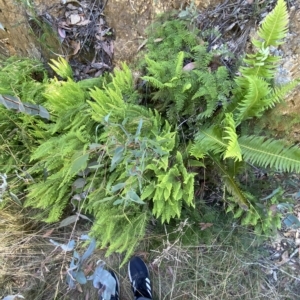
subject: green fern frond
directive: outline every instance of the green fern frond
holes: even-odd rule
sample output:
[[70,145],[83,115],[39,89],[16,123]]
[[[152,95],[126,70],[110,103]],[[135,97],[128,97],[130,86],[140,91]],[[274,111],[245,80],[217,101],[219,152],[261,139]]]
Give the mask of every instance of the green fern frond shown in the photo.
[[279,103],[283,101],[284,97],[296,87],[300,82],[299,80],[294,80],[282,86],[276,87],[274,88],[270,94],[265,100],[264,102],[265,102],[267,107],[270,108],[274,107],[276,103]]
[[153,77],[149,76],[143,76],[142,79],[151,83],[155,88],[162,89],[165,87],[165,84],[163,83],[159,80]]
[[278,0],[278,1],[274,9],[267,15],[258,31],[259,37],[265,40],[265,46],[277,46],[283,43],[282,41],[286,35],[288,31],[288,27],[289,17],[285,0]]
[[162,77],[162,76],[165,72],[165,67],[163,63],[155,61],[156,60],[151,59],[147,56],[145,56],[145,58],[147,65],[147,69],[150,75],[155,75],[160,78]]
[[72,69],[67,61],[62,57],[58,57],[58,60],[51,59],[52,65],[50,62],[49,64],[52,69],[60,76],[64,79],[71,78],[73,78],[73,73]]
[[270,139],[265,139],[264,137],[250,136],[243,136],[238,139],[239,144],[241,149],[244,160],[257,165],[264,167],[274,168],[280,171],[285,172],[300,172],[300,150],[298,146],[292,146],[288,145],[285,141]]
[[212,155],[210,155],[211,158],[218,168],[218,169],[221,173],[222,179],[226,188],[231,195],[233,196],[235,202],[239,205],[241,209],[246,210],[249,208],[249,203],[245,195],[242,190],[241,190],[232,176],[226,169],[225,165],[222,163],[220,161],[216,156]]
[[232,111],[235,115],[235,119],[237,120],[237,126],[243,121],[250,118],[257,117],[261,116],[263,112],[266,108],[268,103],[267,103],[266,99],[270,91],[268,84],[262,79],[256,76],[248,76],[246,79],[248,83],[247,93],[242,100],[240,100],[239,104],[236,108],[236,111]]
[[198,158],[203,158],[207,153],[211,152],[215,154],[219,154],[223,153],[226,149],[227,147],[227,143],[225,143],[222,137],[222,129],[218,126],[212,126],[207,129],[201,130],[199,130],[199,132],[195,139],[195,143],[191,146],[190,154]]
[[184,52],[182,51],[180,51],[177,56],[177,58],[175,64],[176,64],[175,71],[175,76],[179,78],[182,72],[184,57]]
[[233,115],[229,113],[226,113],[225,116],[224,122],[225,130],[225,134],[223,138],[223,139],[228,141],[228,145],[226,151],[224,155],[224,159],[228,158],[232,158],[239,161],[242,161],[241,150],[238,143],[236,131],[236,125],[233,119]]

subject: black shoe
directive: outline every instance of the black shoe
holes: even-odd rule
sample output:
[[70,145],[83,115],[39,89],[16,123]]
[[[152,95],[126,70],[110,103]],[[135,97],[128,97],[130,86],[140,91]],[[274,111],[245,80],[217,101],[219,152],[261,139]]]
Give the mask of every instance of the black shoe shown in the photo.
[[[119,297],[120,289],[118,277],[116,275],[113,271],[109,270],[108,272],[110,273],[115,280],[116,282],[115,295],[112,295],[110,299],[111,300],[119,300]],[[104,300],[104,299],[101,294],[99,300]],[[100,290],[102,287],[104,286],[100,286]]]
[[152,299],[151,283],[150,282],[148,269],[146,265],[141,258],[137,257],[133,257],[130,261],[128,265],[128,271],[129,277],[134,295],[137,300],[139,297],[143,297],[147,298]]

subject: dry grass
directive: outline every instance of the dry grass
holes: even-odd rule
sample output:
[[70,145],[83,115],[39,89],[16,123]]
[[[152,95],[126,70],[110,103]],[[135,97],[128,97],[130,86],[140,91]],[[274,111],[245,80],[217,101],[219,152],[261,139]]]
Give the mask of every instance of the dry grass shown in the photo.
[[[294,276],[292,271],[288,272],[279,269],[274,262],[270,261],[265,245],[257,246],[257,237],[241,226],[229,226],[225,223],[222,230],[212,238],[210,244],[205,244],[193,236],[189,242],[186,238],[187,228],[191,225],[187,223],[183,227],[182,223],[176,230],[177,238],[171,242],[170,238],[171,234],[166,233],[161,246],[155,251],[151,251],[149,258],[155,297],[162,300],[181,299],[205,299],[209,300],[220,299],[228,300],[247,299],[271,299],[275,300],[286,299],[294,300],[299,299],[299,279]],[[271,269],[278,269],[278,277],[275,282],[273,276],[268,273]]]
[[[288,295],[277,286],[271,284],[261,260],[264,252],[256,252],[253,244],[257,238],[249,234],[245,237],[246,231],[241,228],[223,226],[225,231],[213,236],[210,244],[204,244],[201,239],[197,239],[197,235],[192,235],[189,242],[187,235],[188,229],[192,226],[186,221],[172,229],[165,228],[165,232],[155,236],[153,235],[143,242],[137,254],[145,260],[149,267],[153,287],[154,299],[164,300],[175,299],[228,299],[232,300],[239,299],[298,299],[290,294]],[[0,210],[0,297],[10,294],[20,293],[30,300],[71,299],[97,299],[97,292],[90,283],[73,291],[68,291],[65,282],[66,267],[70,264],[71,254],[65,255],[48,242],[50,237],[64,244],[69,240],[72,230],[72,226],[61,229],[31,222],[23,214],[12,207]],[[93,269],[97,260],[102,259],[106,261],[107,267],[113,269],[120,278],[121,288],[121,300],[132,300],[132,294],[126,268],[119,269],[123,257],[116,254],[104,259],[105,251],[97,250],[87,264]],[[81,235],[83,231],[76,230],[75,237]],[[84,226],[79,224],[78,228]]]

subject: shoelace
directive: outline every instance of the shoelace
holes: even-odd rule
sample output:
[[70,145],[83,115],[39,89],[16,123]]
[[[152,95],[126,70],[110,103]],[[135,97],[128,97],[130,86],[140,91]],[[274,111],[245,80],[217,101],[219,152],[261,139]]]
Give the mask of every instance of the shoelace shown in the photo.
[[139,278],[138,280],[134,280],[132,284],[135,297],[144,297],[152,299],[151,288],[150,284],[150,280],[147,278]]

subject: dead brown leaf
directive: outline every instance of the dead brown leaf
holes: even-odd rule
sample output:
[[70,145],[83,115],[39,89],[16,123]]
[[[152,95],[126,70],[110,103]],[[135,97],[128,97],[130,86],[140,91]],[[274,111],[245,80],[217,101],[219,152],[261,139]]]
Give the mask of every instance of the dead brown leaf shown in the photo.
[[87,275],[91,273],[94,269],[93,263],[91,263],[87,265],[84,270],[84,274]]
[[89,296],[89,291],[87,291],[85,298],[85,300],[89,300],[90,299]]
[[70,19],[70,23],[73,25],[74,25],[80,22],[81,20],[80,16],[77,14],[71,14],[69,18]]
[[74,50],[72,54],[72,55],[76,55],[80,49],[80,41],[71,41],[71,45]]
[[111,51],[110,45],[104,42],[102,45],[103,50],[107,53],[110,58],[112,59],[112,55],[113,53]]
[[68,29],[70,29],[70,28],[66,22],[64,21],[61,22],[57,25],[61,28]]
[[276,265],[277,265],[279,266],[284,264],[289,261],[289,255],[288,250],[287,250],[283,252],[281,256],[281,261],[276,263]]
[[149,39],[145,39],[139,47],[138,46],[137,52],[139,52],[146,44],[148,40]]
[[84,26],[90,23],[91,23],[91,21],[87,19],[83,20],[76,24],[76,25],[80,26]]
[[96,34],[95,36],[97,40],[102,41],[104,41],[106,38],[101,35]]
[[113,55],[114,52],[114,45],[113,41],[110,41],[110,50]]
[[91,67],[98,69],[104,69],[102,68],[109,69],[110,68],[107,64],[103,63],[93,63],[92,62]]
[[76,288],[80,293],[84,293],[83,292],[82,288],[80,284],[78,284],[77,283]]
[[46,231],[44,235],[41,237],[47,237],[51,236],[52,232],[53,234],[54,228],[51,229]]
[[105,23],[105,20],[101,17],[100,18],[99,24],[102,25],[106,24]]
[[214,223],[199,223],[201,230],[202,231],[214,225],[212,224]]
[[74,5],[69,3],[67,6],[68,9],[74,10],[79,9],[77,8],[79,7],[75,6]]

